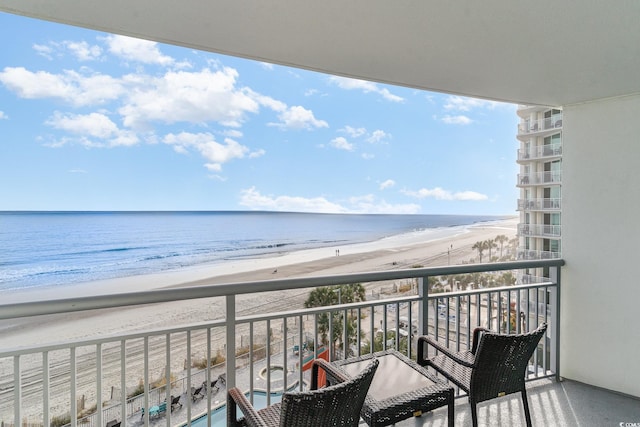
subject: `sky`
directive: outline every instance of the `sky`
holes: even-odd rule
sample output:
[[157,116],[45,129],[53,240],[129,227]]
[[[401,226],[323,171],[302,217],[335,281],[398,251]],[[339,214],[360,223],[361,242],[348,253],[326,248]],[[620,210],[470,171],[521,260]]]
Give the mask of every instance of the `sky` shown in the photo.
[[517,124],[516,105],[357,80],[189,49],[0,13],[0,210],[257,210],[335,213],[516,215],[516,174]]

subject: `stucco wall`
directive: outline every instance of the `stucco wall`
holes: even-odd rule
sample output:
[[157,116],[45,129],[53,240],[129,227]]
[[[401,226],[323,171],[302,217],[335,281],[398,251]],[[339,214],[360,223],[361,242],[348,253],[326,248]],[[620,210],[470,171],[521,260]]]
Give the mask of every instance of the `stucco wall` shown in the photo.
[[562,254],[567,263],[562,275],[561,341],[561,374],[565,377],[640,397],[640,249],[640,95],[564,107],[563,127]]

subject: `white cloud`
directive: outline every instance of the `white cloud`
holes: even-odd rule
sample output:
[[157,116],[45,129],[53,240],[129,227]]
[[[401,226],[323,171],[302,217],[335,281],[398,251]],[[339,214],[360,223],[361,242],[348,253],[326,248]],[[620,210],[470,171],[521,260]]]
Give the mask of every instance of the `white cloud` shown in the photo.
[[377,200],[375,196],[370,194],[368,195],[351,197],[349,200],[352,213],[375,214],[415,214],[420,212],[420,206],[416,204],[390,204],[383,200]]
[[273,70],[274,68],[274,64],[265,62],[260,62],[260,65],[266,70]]
[[340,129],[339,128],[339,132],[343,132],[347,133],[350,137],[356,138],[360,137],[366,134],[366,128],[356,128],[349,126],[345,126],[344,128]]
[[268,125],[279,127],[285,129],[302,129],[311,130],[315,128],[324,128],[329,126],[327,122],[323,120],[316,119],[312,111],[308,110],[301,106],[295,106],[288,108],[279,115],[280,123],[271,123]]
[[228,137],[235,138],[239,138],[243,137],[244,133],[236,129],[227,129],[223,131],[223,135]]
[[241,90],[246,94],[246,95],[256,101],[260,105],[268,108],[274,111],[279,112],[283,112],[287,110],[287,105],[283,102],[274,99],[268,96],[263,95],[256,92],[246,87]]
[[102,47],[95,45],[90,45],[85,41],[76,42],[72,41],[65,41],[63,44],[78,60],[83,61],[87,61],[96,60],[100,58],[102,54]]
[[173,65],[174,59],[161,53],[156,42],[118,35],[110,35],[105,38],[109,51],[113,54],[124,59],[149,64],[153,64],[165,66]]
[[401,97],[393,94],[388,90],[388,89],[384,88],[383,89],[379,89],[378,93],[380,93],[386,100],[394,102],[404,102],[404,98]]
[[323,197],[318,197],[310,198],[295,196],[274,196],[262,194],[254,187],[240,191],[240,204],[254,210],[286,211],[301,212],[336,213],[407,214],[414,214],[420,212],[420,206],[416,204],[405,204],[393,205],[388,203],[383,200],[379,201],[372,195],[356,196],[348,199],[349,207],[346,207],[340,204],[332,202]]
[[252,158],[261,156],[265,152],[261,150],[253,152],[247,147],[230,138],[225,138],[224,143],[217,142],[212,134],[208,133],[192,133],[182,132],[178,134],[169,134],[164,137],[163,142],[173,147],[175,151],[183,154],[194,150],[204,157],[207,162],[205,166],[208,170],[218,172],[222,170],[222,165],[234,159],[241,159],[247,156]]
[[463,125],[468,125],[474,122],[473,121],[473,120],[468,117],[463,115],[459,115],[455,116],[446,115],[440,120],[446,124]]
[[376,155],[369,153],[364,153],[360,156],[365,160],[370,160],[376,157],[374,156]]
[[394,102],[403,102],[405,98],[392,94],[387,88],[381,88],[376,84],[372,82],[336,76],[330,76],[329,82],[338,86],[339,88],[347,90],[360,90],[366,93],[376,93],[382,96],[386,100]]
[[83,106],[101,104],[116,99],[124,93],[123,85],[119,80],[107,75],[100,74],[84,75],[74,71],[67,71],[62,74],[54,74],[44,71],[33,72],[21,67],[6,67],[0,74],[0,82],[20,97],[29,99],[50,98],[57,98],[76,106]]
[[[252,92],[247,92],[235,87],[238,72],[230,67],[215,72],[205,69],[199,72],[167,72],[164,76],[155,78],[144,76],[131,75],[126,77],[127,83],[134,88],[131,92],[126,104],[118,111],[123,115],[125,125],[134,128],[144,128],[151,122],[158,121],[166,123],[187,122],[201,124],[212,120],[228,127],[240,127],[247,113],[258,113],[259,105]],[[260,102],[266,102],[263,97]]]
[[103,114],[99,113],[92,113],[84,115],[66,114],[56,112],[44,123],[54,128],[75,136],[69,136],[61,138],[56,142],[50,145],[55,146],[59,146],[71,143],[78,143],[82,145],[90,147],[115,146],[128,146],[137,144],[139,141],[138,137],[130,131],[120,129],[110,118]]
[[62,56],[66,48],[78,61],[89,61],[101,59],[102,54],[102,48],[97,45],[91,45],[85,41],[64,41],[62,42],[50,42],[46,45],[35,44],[32,46],[38,55],[42,56],[52,61],[55,55]]
[[458,96],[452,96],[447,97],[446,102],[444,106],[445,110],[450,111],[460,111],[467,112],[473,109],[478,108],[484,108],[492,110],[499,106],[504,104],[499,102]]
[[381,189],[379,190],[385,190],[385,189],[393,187],[395,185],[395,181],[391,179],[388,179],[380,184],[379,188]]
[[53,59],[54,48],[51,46],[36,44],[32,46],[38,55],[39,55],[51,60]]
[[381,130],[375,130],[367,139],[367,141],[371,143],[378,143],[390,138],[392,136]]
[[4,119],[8,119],[8,116],[4,112],[0,110],[0,120]]
[[241,191],[239,204],[253,210],[287,211],[300,212],[335,213],[345,213],[348,211],[343,207],[329,201],[323,197],[309,198],[290,196],[269,196],[263,195],[254,187]]
[[338,137],[331,140],[330,145],[334,147],[341,150],[349,151],[353,151],[355,149],[354,148],[353,144],[349,143],[344,137]]
[[487,200],[489,197],[483,194],[471,191],[453,192],[445,190],[440,187],[436,187],[431,189],[424,188],[416,191],[402,190],[403,194],[420,199],[429,198],[435,198],[436,200],[459,201],[476,201]]
[[259,149],[259,150],[252,152],[249,154],[249,158],[256,158],[264,156],[266,153],[267,152],[263,149]]

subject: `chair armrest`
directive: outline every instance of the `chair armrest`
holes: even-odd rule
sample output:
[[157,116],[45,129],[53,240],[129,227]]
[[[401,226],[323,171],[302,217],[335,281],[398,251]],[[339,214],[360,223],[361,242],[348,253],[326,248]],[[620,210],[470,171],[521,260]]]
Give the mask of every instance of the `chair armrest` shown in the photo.
[[478,327],[479,328],[475,328],[473,332],[472,343],[471,353],[475,355],[477,350],[482,333],[486,332],[490,332],[489,329]]
[[424,359],[424,353],[425,345],[430,345],[443,354],[458,363],[464,366],[469,367],[474,367],[474,360],[470,360],[461,358],[446,347],[426,336],[422,336],[418,338],[418,349],[417,362],[422,366],[429,364],[428,359]]
[[239,407],[244,416],[244,420],[248,426],[267,427],[267,424],[262,420],[253,406],[243,393],[236,387],[228,390],[227,403],[227,426],[238,427],[244,425],[238,422],[237,413],[237,407]]
[[346,381],[350,379],[347,375],[340,370],[323,359],[315,359],[312,365],[311,384],[311,390],[316,390],[318,385],[317,383],[318,375],[318,369],[321,368],[326,372],[327,378],[329,384],[335,384],[340,383]]

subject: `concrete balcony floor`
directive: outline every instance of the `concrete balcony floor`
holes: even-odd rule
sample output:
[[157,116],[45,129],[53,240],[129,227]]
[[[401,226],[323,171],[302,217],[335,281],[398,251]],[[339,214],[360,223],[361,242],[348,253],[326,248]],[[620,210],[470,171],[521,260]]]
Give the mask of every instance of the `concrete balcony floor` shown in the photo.
[[[577,382],[566,380],[559,382],[549,379],[540,379],[527,383],[527,390],[533,425],[542,427],[557,426],[602,427],[611,426],[640,426],[640,400]],[[520,393],[478,404],[478,416],[479,426],[526,426]],[[441,408],[418,418],[412,418],[396,424],[397,427],[447,427],[447,408]],[[456,400],[455,413],[455,427],[472,426],[470,406],[466,397],[461,397]]]

